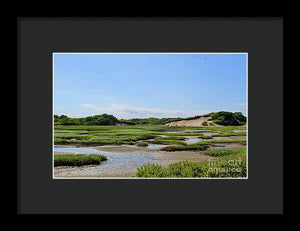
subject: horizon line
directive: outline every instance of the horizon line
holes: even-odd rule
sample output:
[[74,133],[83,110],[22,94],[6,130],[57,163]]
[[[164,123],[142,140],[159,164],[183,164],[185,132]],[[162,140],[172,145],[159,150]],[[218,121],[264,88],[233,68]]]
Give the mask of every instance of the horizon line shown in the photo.
[[226,112],[236,113],[238,112],[242,113],[246,118],[247,116],[248,115],[244,115],[244,113],[240,111],[229,111],[219,110],[221,111],[217,111],[209,112],[205,114],[198,114],[193,116],[181,117],[152,117],[154,116],[148,117],[135,117],[126,119],[122,118],[120,118],[112,114],[106,113],[97,114],[89,115],[81,117],[72,117],[65,114],[57,114],[53,113],[53,117],[55,115],[60,116],[64,115],[70,118],[83,118],[90,117],[94,116],[101,115],[105,114],[114,116],[115,117],[120,120],[121,119],[127,120],[134,119],[145,119],[154,118],[158,119],[171,118],[187,118],[191,117],[204,116],[211,113]]

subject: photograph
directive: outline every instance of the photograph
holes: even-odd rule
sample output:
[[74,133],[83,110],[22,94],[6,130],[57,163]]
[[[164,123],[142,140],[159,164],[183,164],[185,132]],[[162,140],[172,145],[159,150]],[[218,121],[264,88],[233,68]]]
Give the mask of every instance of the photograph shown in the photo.
[[52,116],[53,128],[52,163],[52,179],[199,179],[248,179],[248,52],[209,52],[205,53],[191,52],[114,53],[54,52],[52,58],[53,110]]

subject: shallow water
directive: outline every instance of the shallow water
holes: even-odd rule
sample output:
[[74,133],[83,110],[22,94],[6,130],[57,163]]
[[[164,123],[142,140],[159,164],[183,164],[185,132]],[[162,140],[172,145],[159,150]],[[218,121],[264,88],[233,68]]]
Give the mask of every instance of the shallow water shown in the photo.
[[217,133],[211,133],[207,132],[203,132],[201,133],[205,136],[209,136],[219,134]]
[[84,154],[100,154],[103,153],[95,149],[91,148],[80,147],[64,146],[66,147],[59,146],[55,146],[54,149],[54,151],[65,152],[77,153]]
[[54,147],[54,151],[73,153],[84,154],[102,154],[107,156],[107,160],[97,166],[86,166],[86,168],[76,169],[77,168],[70,169],[69,175],[95,175],[108,174],[106,173],[113,174],[119,174],[123,172],[134,172],[139,167],[145,164],[158,164],[158,160],[155,158],[155,154],[150,152],[134,153],[114,153],[95,150],[97,149],[82,147],[63,147]]
[[154,144],[148,144],[147,148],[153,149],[151,148],[155,149],[160,148],[158,145]]
[[[59,167],[55,167],[54,173],[55,177],[125,177],[134,177],[138,168],[146,164],[154,164],[166,166],[172,163],[185,160],[194,161],[203,161],[207,159],[207,156],[192,152],[187,152],[183,154],[178,152],[172,153],[165,153],[156,150],[160,145],[151,144],[150,148],[146,148],[142,151],[139,152],[135,151],[134,153],[129,151],[124,153],[101,151],[97,150],[92,147],[59,146],[54,146],[54,151],[66,153],[87,154],[102,154],[107,156],[107,161],[102,162],[100,165],[88,165],[80,167],[63,166]],[[211,147],[208,149],[232,148],[231,144],[224,146],[217,146]],[[189,137],[188,142],[193,143],[200,141],[202,139],[190,138]]]
[[246,130],[242,130],[234,129],[234,132],[246,132]]
[[211,146],[210,149],[229,149],[233,148],[233,146],[227,145],[225,146]]
[[187,140],[187,144],[193,144],[198,142],[202,140],[201,139],[195,138],[190,138]]

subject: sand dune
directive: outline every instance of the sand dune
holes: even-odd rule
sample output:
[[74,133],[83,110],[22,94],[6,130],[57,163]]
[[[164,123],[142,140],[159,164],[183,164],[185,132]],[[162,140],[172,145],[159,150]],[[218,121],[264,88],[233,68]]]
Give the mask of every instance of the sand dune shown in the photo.
[[165,126],[185,126],[196,127],[200,127],[204,126],[202,124],[203,122],[207,122],[209,123],[212,121],[207,121],[212,117],[200,117],[200,118],[192,120],[184,120],[180,121],[172,122],[165,124]]

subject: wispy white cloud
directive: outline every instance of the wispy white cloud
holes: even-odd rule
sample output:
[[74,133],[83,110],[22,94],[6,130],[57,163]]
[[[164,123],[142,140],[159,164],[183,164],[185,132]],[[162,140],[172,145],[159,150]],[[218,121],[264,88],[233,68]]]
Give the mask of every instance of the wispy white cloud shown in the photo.
[[122,118],[126,119],[131,118],[142,118],[155,117],[159,118],[168,117],[186,117],[205,114],[209,112],[206,110],[194,110],[190,111],[178,110],[169,110],[152,108],[140,107],[131,107],[126,105],[116,104],[109,104],[108,107],[101,107],[91,104],[83,104],[79,106],[92,109],[96,112],[100,114],[105,113],[112,114],[118,118]]
[[98,107],[91,104],[83,104],[79,106],[90,108],[97,109]]
[[246,106],[246,103],[244,102],[239,102],[235,104],[238,106]]

